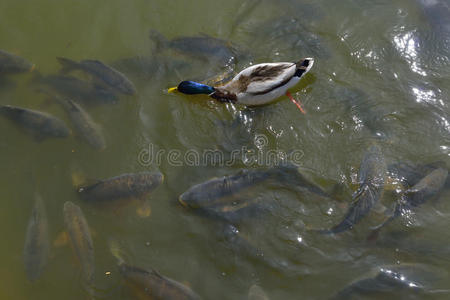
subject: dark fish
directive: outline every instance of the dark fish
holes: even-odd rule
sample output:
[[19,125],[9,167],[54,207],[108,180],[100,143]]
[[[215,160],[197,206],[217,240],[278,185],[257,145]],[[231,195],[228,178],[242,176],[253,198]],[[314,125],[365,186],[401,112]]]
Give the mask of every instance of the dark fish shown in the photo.
[[[438,168],[446,168],[445,162],[441,161],[436,161],[431,163],[423,164],[414,164],[410,162],[401,162],[389,165],[388,168],[390,176],[399,181],[408,189],[416,184],[428,174],[434,170]],[[450,187],[450,178],[447,178],[445,185],[446,187]]]
[[94,249],[90,231],[88,224],[81,209],[76,205],[69,201],[64,203],[64,218],[66,229],[68,233],[70,241],[75,253],[81,264],[84,277],[87,282],[92,282],[94,274]]
[[117,70],[97,60],[83,60],[79,62],[74,61],[66,58],[58,57],[58,60],[62,66],[65,73],[72,70],[81,70],[93,76],[108,86],[118,90],[123,94],[132,95],[136,94],[136,89],[133,83],[123,74]]
[[148,270],[132,266],[123,263],[118,266],[120,271],[130,291],[136,298],[141,299],[166,300],[187,300],[202,299],[197,294],[188,287],[172,279],[166,277],[151,269]]
[[254,285],[251,286],[248,293],[248,300],[269,300],[269,298],[264,291],[259,285],[254,284]]
[[112,254],[118,261],[118,265],[120,273],[134,298],[138,299],[169,300],[174,299],[178,300],[185,299],[200,299],[200,297],[188,287],[178,282],[168,278],[151,269],[148,270],[126,264],[122,254],[123,254],[116,240],[110,240],[110,250]]
[[231,63],[235,63],[239,59],[245,59],[248,55],[248,54],[238,49],[229,42],[224,40],[205,35],[186,37],[180,37],[168,40],[160,33],[154,30],[151,30],[149,38],[155,42],[157,50],[168,48],[189,56],[203,60],[216,63],[222,65],[226,65]]
[[410,211],[414,208],[421,205],[430,199],[435,198],[441,191],[445,185],[448,175],[448,170],[441,168],[437,168],[424,177],[417,183],[402,194],[399,200],[396,204],[393,214],[385,221],[380,225],[376,227],[369,237],[370,240],[375,238],[380,230],[391,222],[396,218],[404,214],[405,212]]
[[439,194],[446,182],[448,174],[448,170],[441,168],[437,168],[422,179],[416,184],[412,187],[404,192],[398,205],[401,208],[396,208],[396,212],[401,211],[405,209],[413,208],[419,206],[424,203],[429,199],[434,197]]
[[381,149],[376,145],[369,147],[369,149],[362,160],[358,176],[358,180],[360,183],[358,190],[352,195],[353,201],[343,220],[338,224],[328,230],[322,230],[321,233],[339,233],[353,228],[354,225],[358,223],[369,213],[372,208],[379,200],[383,192],[385,181],[385,177],[387,169]]
[[3,50],[0,50],[0,75],[7,74],[19,73],[32,71],[34,67],[34,65],[27,60],[14,54],[9,53]]
[[25,131],[34,136],[37,141],[41,141],[46,138],[52,137],[59,138],[67,137],[70,133],[70,131],[63,121],[47,113],[42,112],[8,105],[0,106],[0,114],[11,120],[20,126],[25,129]]
[[63,107],[66,111],[77,133],[91,146],[95,149],[99,150],[103,150],[106,146],[105,140],[99,125],[93,121],[91,117],[80,105],[69,99],[56,96],[57,100]]
[[408,299],[407,295],[422,293],[428,290],[427,284],[438,279],[436,273],[425,266],[418,264],[402,264],[404,265],[383,266],[378,268],[375,275],[369,276],[363,279],[358,280],[350,284],[335,295],[332,299],[359,299],[363,296],[376,295],[381,296],[396,292],[401,292],[401,295]]
[[39,194],[36,199],[28,225],[26,235],[23,255],[27,277],[30,281],[34,281],[38,279],[42,273],[47,263],[48,259],[50,246],[49,241],[48,222],[45,209],[44,204]]
[[35,82],[49,87],[60,94],[76,100],[84,102],[87,104],[112,104],[118,102],[118,97],[116,93],[110,89],[70,76],[60,75],[51,75],[45,76],[37,74],[35,78]]
[[317,186],[311,183],[301,175],[296,167],[292,166],[279,166],[266,170],[243,170],[236,174],[219,178],[215,178],[193,186],[179,197],[179,201],[183,206],[198,209],[206,210],[212,212],[220,212],[222,213],[235,211],[253,204],[255,199],[246,197],[243,199],[238,195],[251,188],[264,183],[265,186],[271,185],[280,186],[290,186],[295,188],[299,187],[304,188],[311,192],[318,194],[322,196],[328,196],[325,192]]
[[163,174],[159,172],[143,172],[139,173],[134,173],[124,174],[114,177],[108,179],[100,180],[95,184],[79,188],[78,191],[81,197],[89,201],[110,201],[118,199],[139,198],[144,197],[147,195],[160,185],[163,181]]

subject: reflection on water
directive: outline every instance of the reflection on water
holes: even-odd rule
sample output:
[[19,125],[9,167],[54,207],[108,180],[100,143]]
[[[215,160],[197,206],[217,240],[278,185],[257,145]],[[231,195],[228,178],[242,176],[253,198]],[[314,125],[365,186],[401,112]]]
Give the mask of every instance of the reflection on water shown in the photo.
[[[235,0],[222,3],[198,0],[192,3],[155,1],[66,2],[42,1],[25,6],[10,0],[0,3],[0,43],[3,50],[34,64],[36,68],[1,69],[6,62],[0,58],[0,103],[46,113],[63,121],[71,130],[66,138],[37,141],[22,131],[40,120],[13,122],[0,115],[0,157],[1,171],[0,210],[5,243],[0,252],[4,259],[0,274],[0,295],[1,299],[127,298],[143,289],[128,289],[120,272],[122,264],[142,275],[138,287],[154,284],[161,273],[181,291],[184,284],[204,299],[246,299],[252,287],[259,286],[270,299],[325,299],[342,294],[372,299],[378,296],[447,299],[450,266],[447,228],[450,209],[448,187],[433,189],[435,182],[427,182],[421,191],[433,190],[433,196],[373,234],[373,229],[394,213],[397,201],[413,191],[404,178],[420,177],[412,186],[438,168],[429,162],[441,161],[440,168],[448,165],[450,130],[448,99],[450,95],[450,6],[445,0],[389,1]],[[205,96],[168,95],[166,89],[184,80],[218,82],[255,63],[278,61],[296,61],[303,57],[315,57],[314,67],[291,92],[307,111],[305,116],[285,97],[267,106],[249,108],[217,102]],[[374,144],[378,145],[389,170],[383,186],[375,186],[377,201],[364,208],[364,216],[349,225],[347,232],[325,235],[317,231],[337,225],[355,206],[351,201],[364,194],[362,189],[377,182],[359,182],[363,161],[364,153]],[[113,199],[118,190],[133,197],[125,202],[145,204],[145,214],[139,215],[140,205],[116,205],[103,198],[101,206],[92,205],[75,192],[81,180],[91,187],[102,190],[101,178],[113,178],[123,173],[164,174],[164,181],[152,193],[133,193],[140,187],[131,181],[109,187]],[[248,174],[262,174],[272,166],[252,163],[251,154],[285,153],[284,162],[300,152],[295,163],[300,166],[301,177],[281,176],[276,185],[247,178],[245,189],[236,189],[227,180]],[[63,204],[69,200],[83,212],[83,233],[90,232],[95,258],[79,263],[64,238]],[[102,61],[102,73],[113,67],[125,75],[136,87],[137,95],[125,95],[107,86],[108,78],[77,69],[63,75],[56,57],[67,57],[78,62],[89,59]],[[216,201],[212,207],[216,215],[204,215],[180,205],[179,195],[204,182],[221,183],[220,189],[208,187],[200,190]],[[205,150],[218,151],[227,162],[239,151],[232,164],[220,164],[213,158],[199,166],[188,162],[185,153],[200,153]],[[95,125],[102,126],[102,145],[93,148],[86,140]],[[139,155],[150,146],[165,153],[160,160],[148,156],[144,164]],[[327,196],[301,189],[303,181],[320,187]],[[45,205],[45,223],[36,210],[37,194]],[[48,97],[50,92],[67,98],[64,107]],[[122,263],[111,252],[111,240],[117,241]],[[420,291],[405,289],[404,282],[421,283]],[[96,270],[88,285],[83,283],[86,270]],[[393,166],[407,162],[409,167],[393,173]],[[83,236],[72,230],[72,241]],[[435,276],[430,281],[423,269]],[[180,157],[170,157],[169,153],[180,153]],[[41,251],[34,256],[32,248]]]

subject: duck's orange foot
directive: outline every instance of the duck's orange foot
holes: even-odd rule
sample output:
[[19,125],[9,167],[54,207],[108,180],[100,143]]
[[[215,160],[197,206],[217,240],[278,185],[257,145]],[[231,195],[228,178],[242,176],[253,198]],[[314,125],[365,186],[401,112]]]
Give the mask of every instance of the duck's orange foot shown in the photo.
[[300,111],[304,114],[306,113],[304,109],[302,107],[300,102],[294,99],[289,91],[287,91],[286,94],[287,97],[298,107]]

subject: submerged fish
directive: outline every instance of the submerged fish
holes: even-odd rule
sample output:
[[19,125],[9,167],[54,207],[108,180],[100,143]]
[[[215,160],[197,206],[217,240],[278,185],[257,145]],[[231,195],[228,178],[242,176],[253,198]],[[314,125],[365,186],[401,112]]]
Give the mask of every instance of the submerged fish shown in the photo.
[[264,291],[259,285],[254,284],[254,285],[251,286],[248,293],[248,300],[269,300],[269,298]]
[[92,282],[94,274],[94,248],[88,224],[80,207],[67,200],[64,205],[64,218],[66,229],[68,233],[71,244],[78,259],[82,267],[84,277],[87,282]]
[[246,197],[242,199],[239,194],[251,188],[261,184],[269,185],[299,187],[304,188],[311,192],[315,193],[322,196],[328,196],[322,189],[310,182],[300,174],[297,168],[292,166],[278,166],[267,170],[243,170],[236,174],[219,178],[214,178],[205,182],[193,186],[185,192],[179,197],[179,201],[183,206],[196,209],[200,209],[215,213],[221,213],[232,212],[249,206],[254,203],[255,199]]
[[23,255],[27,277],[30,281],[34,281],[38,279],[42,273],[48,261],[49,251],[50,246],[49,241],[48,222],[45,207],[43,201],[39,195],[37,195],[30,219],[28,224],[24,246]]
[[71,76],[59,75],[49,75],[45,76],[37,74],[34,80],[38,83],[49,87],[60,94],[76,100],[84,102],[87,104],[112,104],[118,102],[118,97],[116,93],[110,89]]
[[412,187],[404,192],[401,198],[401,200],[398,204],[396,209],[396,213],[399,213],[403,210],[411,208],[416,207],[424,203],[429,199],[434,197],[441,191],[445,184],[447,179],[448,173],[446,169],[441,168],[437,168],[422,179],[416,184]]
[[244,58],[249,55],[238,49],[229,42],[224,40],[205,35],[186,37],[180,37],[168,40],[160,33],[154,30],[151,30],[150,35],[151,40],[155,42],[157,50],[168,48],[176,51],[202,60],[215,62],[221,65],[226,65],[232,63],[236,63],[237,59]]
[[72,70],[81,70],[93,76],[105,84],[119,91],[124,94],[131,95],[136,94],[136,89],[133,83],[123,74],[117,70],[97,60],[82,60],[79,62],[74,61],[66,58],[58,57],[58,60],[62,66],[65,72]]
[[132,295],[137,299],[169,300],[197,300],[201,299],[195,292],[188,287],[172,279],[166,277],[160,274],[156,271],[152,269],[144,269],[126,264],[124,260],[120,255],[121,248],[119,250],[117,243],[113,241],[110,245],[111,254],[118,260],[119,271],[122,276]]
[[7,105],[0,106],[0,114],[13,121],[20,126],[25,129],[25,131],[34,136],[37,141],[41,141],[46,138],[52,137],[59,138],[67,137],[70,133],[70,131],[63,121],[47,113],[34,110]]
[[[374,274],[365,278],[355,281],[337,293],[332,299],[360,299],[361,296],[376,295],[380,296],[387,295],[389,293],[401,292],[401,295],[405,296],[412,292],[415,294],[425,292],[430,288],[426,286],[429,282],[436,281],[438,276],[436,272],[423,265],[417,264],[405,264],[401,265],[383,266],[378,268]],[[409,299],[407,296],[405,299]]]
[[93,121],[91,117],[80,105],[69,99],[56,96],[57,100],[63,107],[66,111],[77,133],[91,146],[95,149],[99,150],[103,150],[106,146],[105,140],[99,125]]
[[[423,164],[414,164],[410,162],[402,162],[389,165],[388,168],[390,175],[395,179],[401,181],[404,187],[409,188],[416,184],[428,174],[434,170],[438,168],[446,168],[445,162],[441,161],[436,161],[431,163]],[[445,185],[446,187],[450,187],[450,178],[447,178]]]
[[119,265],[119,270],[131,292],[134,295],[139,299],[170,300],[188,300],[201,299],[197,294],[188,287],[174,280],[160,274],[156,271],[151,269],[148,270],[124,264]]
[[24,72],[32,71],[34,67],[34,65],[27,60],[14,54],[7,52],[3,50],[0,50],[0,75],[5,74],[21,73]]
[[358,190],[352,195],[353,202],[341,222],[330,229],[319,231],[323,233],[339,233],[353,228],[353,226],[361,221],[370,211],[375,204],[379,201],[384,189],[385,177],[387,169],[383,155],[379,146],[375,145],[369,148],[365,155],[361,163],[358,175],[358,180],[360,183]]
[[81,187],[77,190],[81,197],[89,201],[109,201],[117,199],[132,198],[139,198],[144,197],[147,195],[160,185],[163,181],[163,174],[159,172],[142,172],[140,173],[130,173],[121,175],[107,179],[100,180],[96,183],[92,185]]
[[414,208],[437,196],[441,191],[445,185],[448,175],[448,170],[441,168],[437,168],[424,177],[416,184],[410,188],[404,191],[396,205],[393,214],[385,221],[380,225],[376,227],[369,237],[369,239],[374,239],[380,230],[391,222],[396,218],[404,214],[405,212],[410,211]]

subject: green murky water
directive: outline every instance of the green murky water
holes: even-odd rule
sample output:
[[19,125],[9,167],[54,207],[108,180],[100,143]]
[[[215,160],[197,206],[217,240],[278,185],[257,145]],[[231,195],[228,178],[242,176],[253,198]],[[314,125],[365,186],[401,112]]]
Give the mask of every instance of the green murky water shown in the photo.
[[[448,98],[450,94],[450,34],[447,2],[437,0],[442,9],[424,5],[435,1],[292,1],[171,1],[46,1],[6,1],[0,3],[0,48],[30,59],[42,74],[58,73],[57,55],[77,59],[95,58],[117,66],[134,82],[138,90],[137,96],[122,96],[118,104],[86,107],[94,120],[102,126],[107,145],[105,151],[97,152],[75,137],[36,142],[6,119],[0,119],[0,209],[2,236],[0,279],[0,299],[81,299],[88,298],[123,299],[128,297],[109,247],[109,240],[118,240],[128,262],[137,266],[156,269],[166,276],[188,284],[205,299],[246,299],[249,287],[257,282],[272,299],[327,299],[348,284],[382,265],[420,263],[440,275],[427,286],[429,292],[417,298],[447,299],[450,267],[449,192],[445,190],[437,201],[424,204],[409,218],[399,219],[384,231],[376,244],[365,242],[369,229],[379,221],[379,214],[370,215],[351,231],[334,236],[326,236],[311,232],[309,228],[329,228],[342,218],[356,185],[356,177],[363,154],[374,141],[379,144],[388,164],[400,161],[423,163],[439,160],[448,162],[450,139]],[[323,200],[309,193],[298,193],[286,188],[257,187],[248,197],[260,198],[269,203],[263,213],[246,215],[238,223],[239,228],[265,256],[275,262],[275,266],[268,267],[260,257],[246,256],[240,248],[225,242],[218,222],[186,210],[177,203],[178,196],[191,186],[211,178],[235,173],[243,168],[263,168],[270,151],[283,152],[327,190],[339,182],[343,191],[337,201]],[[303,57],[315,57],[315,66],[291,92],[302,102],[308,114],[303,115],[286,98],[264,107],[249,109],[215,102],[207,98],[166,94],[165,89],[185,79],[204,79],[226,70],[238,71],[252,63],[297,60]],[[95,252],[95,279],[92,287],[83,284],[80,268],[69,246],[51,248],[49,262],[40,279],[33,283],[27,282],[22,255],[26,228],[36,193],[40,194],[45,202],[52,242],[64,228],[62,208],[65,201],[72,201],[81,207],[93,233]],[[73,174],[81,174],[90,180],[146,170],[160,170],[166,180],[151,196],[151,217],[138,217],[133,206],[120,210],[110,210],[89,205],[77,197],[72,181]],[[151,28],[170,38],[204,34],[230,41],[249,55],[226,65],[166,50],[157,51],[148,36]],[[0,104],[9,104],[47,111],[70,123],[64,111],[37,91],[31,74],[22,74],[0,79]],[[226,162],[204,157],[205,151],[217,150]],[[382,200],[385,205],[392,205],[395,195],[388,191]],[[234,161],[229,161],[233,150],[239,151]]]

